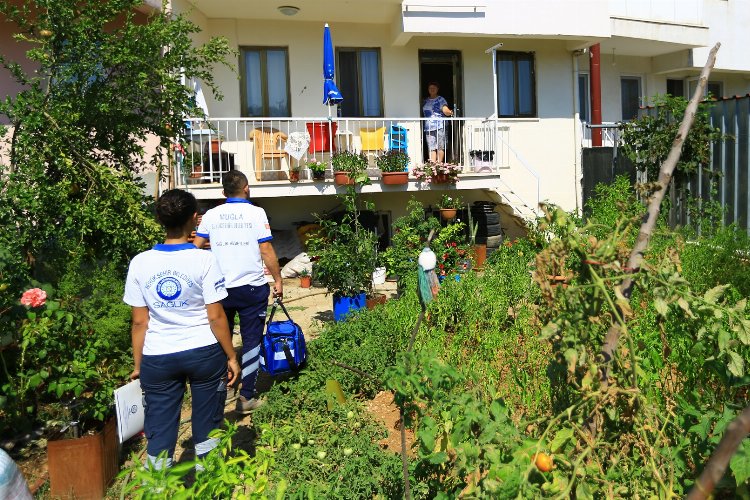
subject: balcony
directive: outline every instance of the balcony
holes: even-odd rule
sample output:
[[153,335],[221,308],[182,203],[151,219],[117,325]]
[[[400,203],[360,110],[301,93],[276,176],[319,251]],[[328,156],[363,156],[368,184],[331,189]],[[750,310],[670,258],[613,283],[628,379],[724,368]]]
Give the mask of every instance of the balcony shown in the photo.
[[[299,118],[248,118],[188,119],[180,144],[175,146],[175,158],[171,185],[189,189],[200,199],[222,199],[221,179],[224,173],[234,169],[242,171],[248,177],[254,197],[268,197],[336,194],[340,189],[334,184],[330,158],[337,151],[351,151],[366,154],[371,185],[363,187],[362,192],[416,191],[424,188],[441,189],[421,183],[411,175],[407,185],[382,185],[375,161],[378,156],[392,149],[404,150],[410,158],[410,167],[424,163],[427,156],[423,130],[425,118],[381,118],[377,119],[303,117]],[[509,126],[494,119],[476,118],[445,118],[446,147],[445,161],[462,166],[457,189],[484,189],[501,187],[500,172],[509,168],[511,151],[508,142]],[[324,180],[314,180],[308,165],[313,160],[327,165]],[[290,169],[300,168],[299,182],[289,182]]]

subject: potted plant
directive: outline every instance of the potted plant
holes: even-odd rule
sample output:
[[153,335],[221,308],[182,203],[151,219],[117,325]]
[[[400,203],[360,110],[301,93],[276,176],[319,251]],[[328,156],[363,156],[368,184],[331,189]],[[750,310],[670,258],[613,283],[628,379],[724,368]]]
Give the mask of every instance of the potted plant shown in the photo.
[[349,187],[346,194],[342,195],[347,210],[340,222],[328,219],[319,218],[321,227],[318,238],[308,240],[308,252],[314,256],[313,273],[315,280],[328,289],[333,296],[334,321],[340,321],[353,311],[366,307],[366,294],[372,285],[372,274],[376,258],[377,238],[374,232],[365,229],[359,221],[355,187]]
[[302,269],[299,273],[300,283],[300,287],[303,288],[310,288],[312,279],[310,272],[305,268],[306,269]]
[[422,165],[415,167],[412,171],[413,176],[422,182],[435,184],[456,183],[458,180],[458,176],[461,171],[461,167],[454,164],[429,161]]
[[298,165],[296,166],[290,166],[289,171],[289,178],[290,182],[298,182],[300,178],[300,166]]
[[396,277],[398,295],[404,294],[410,276],[416,278],[417,272],[417,258],[424,247],[431,231],[439,232],[441,228],[439,219],[427,214],[424,206],[417,200],[412,198],[407,205],[406,215],[397,218],[393,223],[393,232],[390,245],[382,254],[382,259],[389,275]]
[[313,180],[323,180],[325,176],[325,172],[328,166],[324,163],[316,160],[312,160],[307,163],[307,168],[309,168],[311,172]]
[[340,151],[333,154],[332,159],[332,166],[334,173],[334,178],[337,185],[369,184],[369,178],[366,171],[368,162],[367,158],[364,154],[347,151]]
[[451,196],[447,194],[443,194],[437,205],[440,211],[441,218],[444,220],[451,220],[455,218],[457,214],[457,210],[463,206],[463,200],[458,196]]
[[408,183],[408,171],[409,157],[404,151],[398,150],[391,150],[376,158],[376,165],[381,171],[382,183],[388,185],[402,185]]

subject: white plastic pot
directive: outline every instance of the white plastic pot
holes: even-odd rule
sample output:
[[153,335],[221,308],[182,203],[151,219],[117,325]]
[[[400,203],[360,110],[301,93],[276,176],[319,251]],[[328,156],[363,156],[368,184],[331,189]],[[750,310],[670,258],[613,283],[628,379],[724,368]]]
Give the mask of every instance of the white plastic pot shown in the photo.
[[386,280],[386,267],[377,267],[372,274],[372,279],[373,285],[377,285],[384,284]]

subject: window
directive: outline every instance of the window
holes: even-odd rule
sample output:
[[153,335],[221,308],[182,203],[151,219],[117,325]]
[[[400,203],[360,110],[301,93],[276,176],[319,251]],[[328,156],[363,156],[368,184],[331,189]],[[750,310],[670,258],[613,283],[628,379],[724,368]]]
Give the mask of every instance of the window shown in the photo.
[[666,81],[667,93],[675,97],[684,97],[684,81],[680,79],[667,79]]
[[641,81],[640,77],[621,77],[621,98],[622,120],[625,121],[637,118],[640,105],[641,89]]
[[[723,83],[719,81],[709,81],[706,86],[705,93],[706,96],[710,94],[714,98],[721,98],[723,95]],[[697,87],[698,82],[697,79],[689,80],[689,93],[691,98]]]
[[579,118],[581,121],[590,122],[589,76],[587,73],[579,73],[578,78]]
[[535,117],[537,113],[536,108],[535,77],[535,62],[533,53],[521,53],[497,51],[496,60],[498,110],[498,117]]
[[380,53],[379,48],[340,48],[337,50],[338,86],[344,99],[339,107],[343,117],[383,117]]
[[240,60],[241,82],[241,96],[242,116],[255,117],[290,117],[290,109],[288,59],[287,48],[241,48]]

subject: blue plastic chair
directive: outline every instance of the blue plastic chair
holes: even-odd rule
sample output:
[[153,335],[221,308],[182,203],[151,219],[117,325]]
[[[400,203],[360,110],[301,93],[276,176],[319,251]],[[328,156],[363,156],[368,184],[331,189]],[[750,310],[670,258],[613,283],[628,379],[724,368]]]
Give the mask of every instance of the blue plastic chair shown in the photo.
[[398,150],[408,154],[407,141],[407,130],[403,125],[392,124],[389,129],[389,150]]

